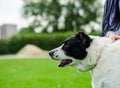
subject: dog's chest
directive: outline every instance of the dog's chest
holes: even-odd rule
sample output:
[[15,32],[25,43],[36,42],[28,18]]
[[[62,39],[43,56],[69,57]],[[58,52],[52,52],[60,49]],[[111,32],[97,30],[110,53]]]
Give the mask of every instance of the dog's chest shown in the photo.
[[106,56],[102,56],[97,65],[91,72],[93,81],[93,85],[94,83],[95,85],[94,84],[95,88],[119,88],[120,86],[120,57],[118,60],[117,56],[113,58],[112,57],[111,59],[112,55],[108,55]]

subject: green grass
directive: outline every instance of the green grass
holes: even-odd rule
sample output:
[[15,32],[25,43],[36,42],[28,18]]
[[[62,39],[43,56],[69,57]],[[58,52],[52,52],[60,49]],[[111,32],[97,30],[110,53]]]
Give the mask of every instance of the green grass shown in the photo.
[[90,74],[87,72],[79,72],[72,68],[73,67],[59,68],[57,66],[57,62],[49,59],[36,59],[32,58],[34,59],[23,59],[5,60],[0,60],[0,88],[91,88],[91,81]]

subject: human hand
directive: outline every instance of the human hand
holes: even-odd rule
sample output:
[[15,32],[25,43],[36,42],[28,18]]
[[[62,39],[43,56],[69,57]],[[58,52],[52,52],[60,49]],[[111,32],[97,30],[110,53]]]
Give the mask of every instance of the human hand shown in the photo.
[[108,37],[112,39],[113,42],[119,39],[120,39],[120,36],[112,32],[109,32]]

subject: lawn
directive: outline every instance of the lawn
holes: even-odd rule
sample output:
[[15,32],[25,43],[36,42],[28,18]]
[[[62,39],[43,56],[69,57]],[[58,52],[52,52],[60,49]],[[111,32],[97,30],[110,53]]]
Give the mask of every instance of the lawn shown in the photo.
[[74,69],[75,68],[70,67],[62,68],[58,68],[57,65],[58,62],[51,60],[47,58],[36,59],[32,58],[30,59],[22,59],[4,60],[0,60],[0,88],[91,88],[91,78],[89,72],[79,72]]

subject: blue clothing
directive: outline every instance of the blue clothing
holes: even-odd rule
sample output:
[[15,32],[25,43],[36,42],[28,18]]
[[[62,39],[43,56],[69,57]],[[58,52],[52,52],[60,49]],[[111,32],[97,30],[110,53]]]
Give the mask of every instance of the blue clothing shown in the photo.
[[111,31],[115,32],[119,30],[120,30],[120,0],[106,0],[104,10],[104,14],[102,28],[103,35],[106,35],[107,33],[107,32]]

